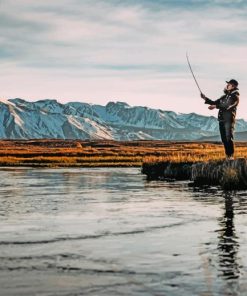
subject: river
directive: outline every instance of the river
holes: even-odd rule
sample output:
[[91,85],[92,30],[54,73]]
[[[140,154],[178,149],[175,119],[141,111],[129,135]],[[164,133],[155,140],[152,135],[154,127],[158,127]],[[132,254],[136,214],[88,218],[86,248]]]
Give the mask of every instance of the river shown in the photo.
[[247,191],[225,192],[216,187],[206,188],[193,188],[188,186],[188,182],[147,181],[139,168],[89,168],[70,169],[1,168],[0,176],[0,295],[50,295],[145,295],[191,295],[247,295]]

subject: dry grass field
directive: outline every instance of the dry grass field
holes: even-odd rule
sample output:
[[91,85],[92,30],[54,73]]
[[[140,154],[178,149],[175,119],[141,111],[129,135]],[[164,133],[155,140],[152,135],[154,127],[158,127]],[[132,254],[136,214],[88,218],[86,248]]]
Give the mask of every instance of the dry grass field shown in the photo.
[[[133,166],[140,167],[144,163],[154,163],[167,161],[174,162],[192,162],[212,160],[219,160],[224,158],[224,152],[222,144],[217,142],[181,142],[159,141],[129,141],[123,142],[103,140],[92,141],[74,140],[52,140],[47,139],[43,140],[0,140],[0,166],[33,166],[56,167],[98,167],[102,166],[109,167],[126,167]],[[243,142],[239,142],[235,144],[236,152],[236,157],[247,157],[247,145]]]

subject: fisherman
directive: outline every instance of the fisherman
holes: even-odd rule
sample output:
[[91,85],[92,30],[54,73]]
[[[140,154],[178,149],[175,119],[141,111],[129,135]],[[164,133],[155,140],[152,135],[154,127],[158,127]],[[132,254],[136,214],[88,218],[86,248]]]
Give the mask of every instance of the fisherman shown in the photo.
[[234,160],[234,149],[233,136],[235,121],[237,106],[239,102],[239,98],[238,83],[235,79],[231,79],[230,81],[226,81],[227,84],[224,90],[224,95],[218,99],[214,101],[209,99],[201,92],[201,98],[205,99],[205,104],[209,104],[208,109],[212,110],[216,108],[219,109],[218,115],[219,127],[221,138],[225,149],[226,159],[230,160]]

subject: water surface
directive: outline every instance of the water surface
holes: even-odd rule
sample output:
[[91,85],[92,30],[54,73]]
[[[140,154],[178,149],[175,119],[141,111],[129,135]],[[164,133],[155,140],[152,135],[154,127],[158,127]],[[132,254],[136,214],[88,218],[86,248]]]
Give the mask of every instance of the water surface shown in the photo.
[[137,168],[53,169],[7,168],[0,170],[0,295],[170,295],[246,295],[247,287],[246,281],[247,261],[247,200],[246,191],[232,192],[224,192],[218,188],[196,189],[189,187],[187,182],[148,181]]

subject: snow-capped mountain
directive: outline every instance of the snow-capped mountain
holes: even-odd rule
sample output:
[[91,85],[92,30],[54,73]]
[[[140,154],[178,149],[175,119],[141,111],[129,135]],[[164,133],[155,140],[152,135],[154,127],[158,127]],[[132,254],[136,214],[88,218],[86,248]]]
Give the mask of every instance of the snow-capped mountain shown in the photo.
[[[178,114],[174,112],[154,109],[139,106],[137,107],[132,107],[125,103],[121,102],[109,102],[106,106],[94,105],[78,102],[71,102],[63,104],[55,100],[41,100],[34,102],[30,102],[18,98],[9,100],[0,100],[0,138],[5,139],[55,138],[66,139],[105,139],[124,140],[153,139],[176,140],[196,140],[205,137],[212,137],[218,134],[218,122],[216,118],[199,115],[194,113],[186,114]],[[242,132],[247,130],[247,122],[242,119],[237,121],[236,131]]]

